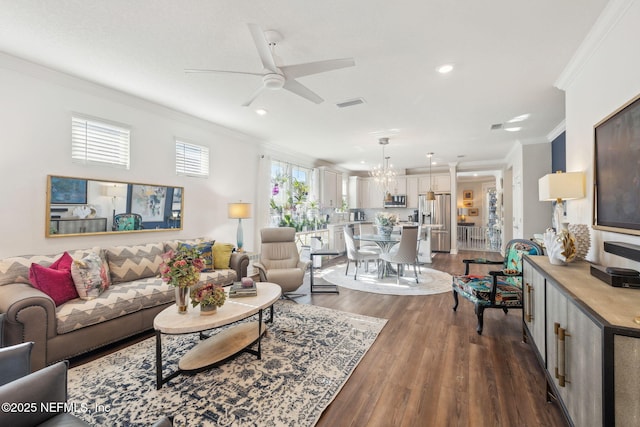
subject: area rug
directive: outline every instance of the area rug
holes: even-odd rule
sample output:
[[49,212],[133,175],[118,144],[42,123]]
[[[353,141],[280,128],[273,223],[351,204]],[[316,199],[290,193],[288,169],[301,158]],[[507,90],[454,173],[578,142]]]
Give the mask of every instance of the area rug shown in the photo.
[[405,275],[401,276],[399,285],[395,275],[379,279],[372,262],[368,273],[363,267],[359,268],[356,281],[354,278],[354,264],[350,263],[348,275],[345,275],[346,264],[341,264],[316,271],[314,278],[319,277],[332,284],[354,290],[383,294],[398,295],[425,295],[442,293],[452,291],[452,276],[447,273],[421,266],[419,275],[419,283],[416,283],[412,266],[405,269]]
[[[93,425],[124,426],[148,426],[163,415],[173,416],[175,426],[313,426],[340,390],[385,325],[386,320],[338,311],[315,306],[279,301],[275,304],[275,321],[269,325],[267,334],[262,341],[262,360],[246,353],[209,370],[192,375],[179,375],[156,391],[155,372],[155,337],[75,368],[69,371],[69,403],[80,410],[73,413]],[[175,336],[163,335],[163,362],[165,375],[174,370],[181,355],[199,342],[197,334]]]

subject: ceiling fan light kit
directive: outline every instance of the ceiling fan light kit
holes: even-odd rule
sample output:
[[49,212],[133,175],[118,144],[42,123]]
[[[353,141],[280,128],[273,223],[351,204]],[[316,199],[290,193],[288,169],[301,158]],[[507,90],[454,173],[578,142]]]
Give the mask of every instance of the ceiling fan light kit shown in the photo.
[[355,66],[354,58],[347,58],[328,60],[292,65],[279,65],[274,51],[276,46],[284,37],[276,30],[263,31],[257,24],[248,24],[249,29],[264,69],[262,73],[225,70],[203,69],[184,69],[188,73],[220,73],[254,75],[262,77],[262,86],[258,88],[250,98],[241,105],[248,107],[259,96],[264,89],[277,90],[284,89],[314,103],[318,104],[324,101],[321,97],[297,81],[296,78],[311,75],[343,68]]

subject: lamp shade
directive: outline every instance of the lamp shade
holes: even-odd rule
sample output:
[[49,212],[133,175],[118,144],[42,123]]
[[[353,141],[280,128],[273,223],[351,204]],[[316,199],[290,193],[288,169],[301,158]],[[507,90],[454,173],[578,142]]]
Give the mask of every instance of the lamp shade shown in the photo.
[[583,172],[570,172],[566,173],[556,173],[548,174],[539,179],[539,200],[542,201],[579,199],[585,197],[585,176]]
[[236,203],[228,203],[228,217],[234,219],[246,219],[251,218],[251,203],[245,203],[240,202]]
[[113,197],[121,197],[123,198],[127,196],[127,185],[121,185],[113,184],[111,185],[106,185],[102,187],[101,191],[104,196]]
[[469,209],[467,208],[458,208],[458,215],[463,216],[467,216],[469,213]]

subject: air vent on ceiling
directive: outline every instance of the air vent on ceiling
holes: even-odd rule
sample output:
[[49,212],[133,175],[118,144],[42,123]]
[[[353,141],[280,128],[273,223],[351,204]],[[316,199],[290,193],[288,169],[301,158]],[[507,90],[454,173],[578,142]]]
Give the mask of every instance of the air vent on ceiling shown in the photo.
[[335,104],[340,108],[345,108],[365,103],[363,102],[365,101],[361,98],[358,98],[354,99],[342,102]]
[[503,124],[501,123],[497,124],[495,124],[491,125],[491,130],[499,130],[503,128]]

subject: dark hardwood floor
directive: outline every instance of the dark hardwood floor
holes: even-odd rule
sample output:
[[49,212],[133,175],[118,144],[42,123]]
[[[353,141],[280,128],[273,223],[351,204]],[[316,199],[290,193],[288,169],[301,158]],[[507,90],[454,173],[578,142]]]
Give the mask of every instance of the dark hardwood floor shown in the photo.
[[[461,297],[457,312],[452,311],[453,299],[451,293],[425,296],[387,296],[340,288],[340,294],[316,294],[298,298],[299,302],[388,319],[388,323],[336,398],[321,417],[318,426],[475,426],[566,426],[558,404],[546,402],[546,386],[543,373],[530,346],[522,341],[521,310],[511,310],[506,316],[501,309],[485,311],[484,331],[480,337],[475,331],[476,319],[472,304]],[[500,260],[500,254],[485,252],[462,252],[458,255],[436,254],[431,268],[455,274],[463,273],[462,258],[482,257]],[[480,274],[489,269],[480,267],[472,272]]]
[[[317,425],[321,427],[358,426],[376,427],[417,426],[423,427],[440,426],[543,426],[548,427],[567,426],[557,404],[546,402],[546,386],[543,373],[529,344],[522,342],[521,310],[512,310],[506,315],[500,310],[486,310],[483,334],[479,336],[475,333],[476,319],[472,304],[461,297],[457,313],[452,310],[453,300],[451,292],[426,296],[396,296],[375,294],[340,288],[340,294],[309,294],[308,274],[299,292],[308,294],[295,300],[298,302],[388,319],[388,323],[335,399],[323,414]],[[478,257],[501,259],[499,254],[473,251],[454,255],[438,253],[429,267],[454,274],[463,274],[462,259]],[[72,360],[72,367],[153,335],[148,333],[112,347]],[[481,274],[490,268],[475,266],[474,274]],[[340,258],[328,262],[341,262]]]

